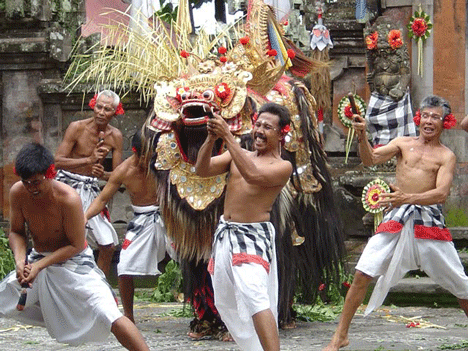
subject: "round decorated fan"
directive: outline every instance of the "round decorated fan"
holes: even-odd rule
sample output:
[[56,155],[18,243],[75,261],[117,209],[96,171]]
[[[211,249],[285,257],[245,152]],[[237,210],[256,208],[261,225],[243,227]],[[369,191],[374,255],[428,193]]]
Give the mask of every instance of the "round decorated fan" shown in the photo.
[[388,184],[384,181],[380,179],[375,179],[366,185],[363,190],[362,197],[362,201],[364,209],[369,212],[374,214],[382,212],[384,208],[380,207],[379,203],[380,201],[380,195],[386,193],[390,193],[390,188]]
[[383,220],[383,210],[385,209],[379,206],[380,198],[381,194],[388,193],[391,191],[389,185],[384,181],[380,179],[375,179],[367,184],[364,188],[362,195],[362,201],[364,209],[370,213],[374,214],[374,232]]
[[338,104],[338,117],[341,122],[344,126],[348,128],[348,132],[345,149],[346,155],[345,160],[345,164],[347,164],[348,157],[349,153],[354,137],[354,130],[352,127],[352,120],[353,112],[350,100],[354,96],[354,102],[357,110],[356,112],[362,116],[364,116],[366,112],[366,105],[363,99],[359,96],[351,93],[341,99]]
[[[338,117],[340,121],[345,127],[350,128],[352,127],[352,118],[353,114],[348,96],[344,96],[339,102],[337,111],[338,113]],[[363,99],[357,94],[353,94],[358,114],[365,115],[366,111],[366,105]]]

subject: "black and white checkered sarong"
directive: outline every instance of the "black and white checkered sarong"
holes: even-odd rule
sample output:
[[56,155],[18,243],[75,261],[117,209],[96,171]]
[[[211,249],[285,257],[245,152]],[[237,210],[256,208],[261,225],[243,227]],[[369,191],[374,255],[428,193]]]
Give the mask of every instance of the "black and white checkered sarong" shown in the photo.
[[411,99],[408,89],[403,98],[397,102],[388,96],[383,96],[373,91],[366,112],[366,118],[374,147],[385,145],[395,138],[401,136],[416,136],[416,127],[414,123],[411,105]]
[[414,237],[421,239],[429,239],[436,240],[451,241],[452,239],[449,229],[446,227],[441,205],[440,204],[428,205],[424,206],[418,205],[403,204],[403,205],[392,210],[385,215],[382,222],[376,230],[376,234],[383,232],[396,233],[400,232],[410,217],[413,216],[414,232]]
[[208,269],[211,273],[214,268],[216,253],[216,245],[217,241],[230,240],[231,245],[232,263],[233,266],[245,263],[257,263],[262,265],[269,272],[273,256],[274,238],[275,230],[271,222],[246,223],[226,222],[222,216],[214,236],[213,250]]

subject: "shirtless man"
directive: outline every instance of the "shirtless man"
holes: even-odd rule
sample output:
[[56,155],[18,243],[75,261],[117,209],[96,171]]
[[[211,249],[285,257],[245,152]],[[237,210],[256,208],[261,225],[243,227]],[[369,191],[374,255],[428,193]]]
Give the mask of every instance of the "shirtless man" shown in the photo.
[[439,142],[443,129],[452,127],[448,122],[453,120],[448,102],[437,96],[428,96],[422,102],[420,108],[420,119],[415,120],[421,134],[417,137],[398,137],[385,146],[373,149],[367,140],[365,119],[355,114],[353,125],[358,137],[360,155],[364,165],[372,165],[385,162],[395,156],[397,157],[396,177],[396,185],[391,185],[392,192],[381,196],[380,205],[389,209],[373,237],[369,241],[358,262],[353,282],[347,294],[342,314],[336,331],[330,343],[324,350],[336,350],[349,344],[348,331],[352,318],[365,297],[369,284],[374,277],[380,276],[377,282],[365,313],[366,315],[382,304],[389,290],[393,286],[410,270],[421,269],[437,283],[448,290],[458,298],[461,307],[468,317],[468,279],[452,242],[451,234],[445,226],[441,208],[450,192],[456,161],[454,153]]
[[[233,338],[243,350],[279,350],[280,346],[277,323],[277,276],[275,250],[275,230],[270,221],[270,212],[275,199],[287,182],[292,172],[292,164],[281,158],[281,142],[285,134],[284,128],[290,124],[289,111],[284,107],[274,103],[268,103],[261,108],[252,131],[255,151],[250,152],[241,148],[230,132],[227,123],[217,114],[207,122],[208,135],[199,152],[196,165],[196,173],[204,178],[230,171],[225,197],[224,212],[214,238],[212,258],[209,267],[210,272],[213,276],[213,283],[215,298],[215,305]],[[220,156],[211,157],[214,144],[217,138],[223,138],[228,150]]]
[[[94,116],[88,119],[72,122],[67,129],[63,140],[57,150],[55,157],[56,166],[59,170],[57,179],[73,187],[79,194],[82,200],[83,209],[86,210],[99,193],[98,179],[108,180],[111,173],[105,171],[102,163],[108,153],[112,151],[112,169],[116,168],[122,161],[122,150],[123,138],[121,132],[108,124],[116,114],[123,113],[118,95],[109,90],[104,90],[97,95],[97,99],[90,102],[94,112]],[[94,249],[99,249],[98,266],[108,275],[115,247],[118,243],[117,235],[109,220],[109,215],[107,209],[104,213],[88,222],[87,240]]]
[[122,184],[125,186],[130,196],[134,212],[134,218],[129,222],[126,237],[120,253],[120,260],[117,268],[120,293],[125,316],[134,322],[133,307],[134,287],[133,276],[156,275],[161,273],[158,269],[158,263],[165,258],[166,249],[173,256],[170,244],[166,238],[164,224],[160,215],[159,211],[155,180],[152,172],[148,172],[147,164],[140,159],[142,145],[140,132],[136,132],[132,140],[132,149],[134,154],[119,165],[112,173],[106,185],[102,191],[89,207],[85,214],[86,222],[104,209],[107,203],[119,189]]
[[[0,315],[17,319],[28,324],[45,326],[51,336],[60,342],[75,345],[87,342],[103,342],[111,331],[123,346],[130,350],[149,350],[141,334],[132,322],[119,311],[111,289],[105,280],[104,274],[95,264],[91,249],[87,245],[85,239],[83,213],[80,197],[71,187],[53,179],[55,175],[53,155],[42,145],[33,143],[25,145],[18,154],[15,164],[15,170],[22,180],[15,183],[10,190],[10,222],[9,241],[16,263],[16,271],[11,272],[0,284]],[[23,309],[18,311],[16,305],[23,286],[27,288],[27,298]],[[33,243],[33,251],[27,257],[28,233],[30,233]]]

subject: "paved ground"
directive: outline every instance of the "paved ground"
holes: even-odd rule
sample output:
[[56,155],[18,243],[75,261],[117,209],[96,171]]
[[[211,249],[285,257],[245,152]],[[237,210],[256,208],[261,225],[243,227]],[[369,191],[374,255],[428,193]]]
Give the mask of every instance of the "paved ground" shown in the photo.
[[[455,308],[399,307],[386,307],[365,318],[360,315],[355,316],[350,332],[350,345],[343,350],[458,350],[468,350],[468,320],[460,310]],[[155,304],[141,301],[136,303],[136,314],[137,326],[142,332],[152,350],[175,350],[179,351],[190,350],[239,350],[234,343],[225,343],[213,340],[193,341],[186,336],[190,318],[178,318],[163,315],[173,309],[182,309],[182,304]],[[75,347],[60,344],[51,339],[44,328],[25,326],[10,320],[0,319],[0,350],[33,351],[65,350],[74,351],[99,351],[124,350],[112,335],[108,339],[105,343],[87,345]],[[336,326],[336,321],[330,322],[299,322],[295,330],[280,330],[281,342],[281,350],[320,350],[329,340]],[[406,328],[411,319],[420,321],[421,328]]]

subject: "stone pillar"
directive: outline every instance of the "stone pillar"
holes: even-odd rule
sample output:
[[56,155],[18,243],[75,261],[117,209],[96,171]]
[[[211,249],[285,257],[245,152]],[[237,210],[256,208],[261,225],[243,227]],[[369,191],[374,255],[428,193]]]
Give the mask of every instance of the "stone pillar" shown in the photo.
[[434,2],[434,14],[433,18],[434,26],[433,38],[434,42],[434,65],[433,69],[434,75],[434,94],[439,95],[447,99],[451,103],[453,115],[459,120],[464,117],[465,109],[465,79],[466,63],[465,59],[466,45],[466,2],[463,0],[441,0]]

